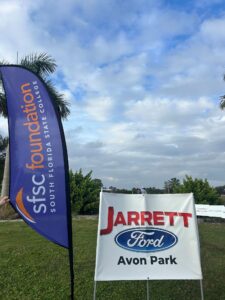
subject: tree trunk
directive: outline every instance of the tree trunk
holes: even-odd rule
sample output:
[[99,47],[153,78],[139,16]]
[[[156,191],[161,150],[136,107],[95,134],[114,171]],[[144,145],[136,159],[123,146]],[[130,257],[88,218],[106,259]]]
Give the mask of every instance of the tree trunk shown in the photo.
[[[2,185],[1,196],[9,196],[9,166],[10,162],[9,157],[9,146],[8,144],[6,151],[6,156],[4,170]],[[12,205],[7,204],[7,205],[0,208],[0,219],[14,219],[18,218],[18,214],[15,211],[11,206]]]
[[4,171],[2,185],[1,196],[9,196],[9,146],[8,144],[6,151],[6,158],[5,160]]

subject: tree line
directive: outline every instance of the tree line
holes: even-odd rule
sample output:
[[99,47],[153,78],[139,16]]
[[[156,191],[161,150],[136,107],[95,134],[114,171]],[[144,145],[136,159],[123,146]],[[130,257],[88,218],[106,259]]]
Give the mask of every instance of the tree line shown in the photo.
[[154,187],[147,187],[140,189],[141,188],[123,189],[118,189],[115,187],[110,187],[110,190],[117,193],[134,193],[132,194],[141,193],[153,194],[178,193],[194,193],[195,203],[198,204],[211,204],[209,205],[223,204],[222,195],[225,195],[225,186],[214,187],[210,185],[207,179],[201,179],[186,175],[182,182],[176,178],[172,178],[164,183],[164,187],[162,189]]
[[[106,191],[116,193],[135,194],[143,193],[152,194],[179,193],[194,193],[195,203],[198,204],[205,204],[216,205],[223,204],[221,194],[225,194],[225,186],[216,187],[212,187],[209,183],[207,179],[192,178],[192,176],[186,175],[182,182],[176,178],[172,178],[164,183],[164,188],[160,189],[155,187],[146,187],[142,189],[135,187],[131,189],[117,188],[111,185]],[[72,207],[73,211],[79,214],[94,214],[98,213],[99,199],[99,194],[102,187],[103,189],[103,185],[100,179],[92,179],[92,171],[86,174],[88,175],[83,175],[81,168],[80,170],[74,173],[70,170],[70,179],[71,199]]]

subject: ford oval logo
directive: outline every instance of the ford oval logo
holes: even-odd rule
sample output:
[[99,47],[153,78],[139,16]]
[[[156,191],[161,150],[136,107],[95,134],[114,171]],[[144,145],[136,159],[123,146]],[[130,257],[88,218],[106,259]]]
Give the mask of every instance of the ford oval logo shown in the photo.
[[176,235],[166,230],[157,228],[150,228],[141,227],[125,230],[116,235],[115,240],[118,246],[131,251],[140,252],[153,252],[160,251],[168,249],[172,247],[177,243],[178,239]]

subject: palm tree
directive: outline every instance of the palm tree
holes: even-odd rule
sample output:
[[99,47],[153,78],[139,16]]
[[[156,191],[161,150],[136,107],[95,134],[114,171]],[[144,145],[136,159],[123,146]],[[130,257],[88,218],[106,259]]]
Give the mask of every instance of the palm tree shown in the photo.
[[175,188],[180,185],[180,180],[176,178],[171,178],[171,179],[165,182],[164,184],[164,188],[167,193],[173,193]]
[[[225,95],[224,95],[220,97],[220,107],[222,110],[225,109]],[[225,82],[225,76],[224,74],[223,79]]]
[[[57,105],[59,109],[60,115],[62,119],[66,119],[70,113],[68,106],[68,102],[64,99],[64,95],[58,92],[48,77],[51,74],[55,72],[57,66],[55,60],[50,56],[45,53],[39,54],[33,54],[23,57],[18,65],[23,66],[32,71],[43,79],[46,85],[48,91],[53,100]],[[6,102],[5,94],[1,85],[0,98],[0,113],[3,117],[7,117]],[[0,61],[0,65],[10,65],[5,61]]]
[[[62,119],[66,119],[70,113],[69,106],[68,102],[64,99],[64,95],[58,92],[53,84],[49,78],[49,75],[55,72],[57,66],[55,60],[49,55],[45,53],[41,53],[39,54],[33,54],[23,57],[18,65],[25,67],[36,74],[42,78],[46,85],[46,87],[51,97],[56,104],[59,110],[60,115]],[[6,158],[5,162],[4,177],[2,185],[2,190],[1,195],[8,195],[9,175],[8,148],[7,150]],[[6,100],[1,80],[0,82],[0,113],[3,117],[7,118]],[[5,65],[9,65],[9,63],[5,61],[0,61],[0,66]]]
[[1,134],[0,136],[0,186],[1,188],[1,184],[3,175],[4,164],[5,162],[6,150],[8,143],[8,138],[3,138]]
[[8,139],[7,137],[3,138],[1,134],[0,136],[0,159],[3,159],[5,156],[5,151],[8,143]]

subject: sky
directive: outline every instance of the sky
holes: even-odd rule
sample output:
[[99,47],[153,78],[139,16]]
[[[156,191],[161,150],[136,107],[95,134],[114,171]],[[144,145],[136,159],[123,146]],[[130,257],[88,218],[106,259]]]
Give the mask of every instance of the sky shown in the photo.
[[[186,174],[198,178],[206,178],[212,186],[225,185],[225,112],[219,108],[220,96],[225,95],[225,84],[223,77],[225,70],[225,2],[220,0],[171,1],[149,0],[34,0],[0,0],[0,59],[16,64],[18,51],[19,59],[27,54],[46,52],[56,60],[58,67],[52,79],[58,90],[62,92],[70,104],[71,113],[67,120],[63,122],[67,144],[70,168],[74,171],[82,169],[84,174],[92,170],[94,178],[101,179],[105,187],[114,186],[119,188],[148,187],[153,186],[162,188],[166,180],[175,177],[182,180]],[[0,117],[0,134],[7,135],[7,122]]]

